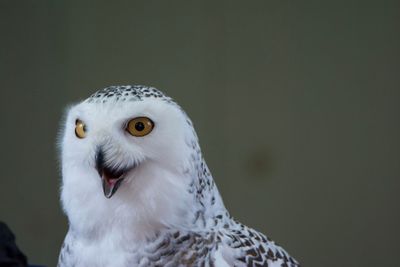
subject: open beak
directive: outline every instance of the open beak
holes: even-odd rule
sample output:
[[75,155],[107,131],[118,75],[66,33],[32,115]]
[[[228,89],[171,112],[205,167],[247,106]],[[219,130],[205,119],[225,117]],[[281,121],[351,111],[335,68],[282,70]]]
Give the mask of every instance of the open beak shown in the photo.
[[126,173],[135,167],[115,169],[109,167],[105,165],[104,152],[100,148],[96,155],[96,168],[102,181],[103,190],[105,198],[111,198],[115,194],[119,187],[125,177]]
[[116,171],[106,168],[105,168],[98,174],[101,176],[104,195],[107,198],[111,198],[117,190],[119,187],[124,178],[124,172],[120,171]]

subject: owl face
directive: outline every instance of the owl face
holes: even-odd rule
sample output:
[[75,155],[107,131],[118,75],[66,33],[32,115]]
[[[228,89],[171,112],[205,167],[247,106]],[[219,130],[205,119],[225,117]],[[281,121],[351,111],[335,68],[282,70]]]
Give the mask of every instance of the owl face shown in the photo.
[[[159,172],[180,173],[185,167],[188,152],[186,143],[191,137],[191,132],[185,114],[175,105],[159,99],[148,98],[138,101],[123,101],[111,100],[104,102],[95,102],[85,101],[71,108],[66,119],[62,143],[62,156],[64,184],[68,184],[71,180],[84,191],[86,187],[93,187],[94,182],[101,186],[104,196],[109,199],[121,188],[126,184],[138,183],[140,179],[146,179],[143,174],[153,173],[156,168]],[[86,188],[89,192],[93,188]]]

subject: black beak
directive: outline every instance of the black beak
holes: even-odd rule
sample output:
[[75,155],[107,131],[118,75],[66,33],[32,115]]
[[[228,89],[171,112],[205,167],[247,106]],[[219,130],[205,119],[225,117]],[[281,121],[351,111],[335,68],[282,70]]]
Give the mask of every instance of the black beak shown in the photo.
[[105,198],[111,198],[115,193],[119,187],[124,178],[126,172],[132,168],[126,169],[113,169],[106,166],[105,161],[105,156],[103,151],[100,147],[96,155],[96,168],[102,181],[103,190]]

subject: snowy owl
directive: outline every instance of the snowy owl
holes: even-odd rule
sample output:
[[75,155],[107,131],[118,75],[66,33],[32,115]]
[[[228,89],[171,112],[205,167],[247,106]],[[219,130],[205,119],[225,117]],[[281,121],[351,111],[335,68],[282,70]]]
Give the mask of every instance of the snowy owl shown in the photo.
[[61,249],[58,267],[124,267],[147,266],[214,266],[218,267],[235,266],[281,266],[296,267],[300,264],[281,247],[261,233],[248,227],[233,219],[226,209],[199,147],[198,139],[191,121],[182,109],[170,98],[154,87],[137,86],[111,86],[101,90],[69,109],[60,140],[62,168],[61,202],[69,221],[69,229]]

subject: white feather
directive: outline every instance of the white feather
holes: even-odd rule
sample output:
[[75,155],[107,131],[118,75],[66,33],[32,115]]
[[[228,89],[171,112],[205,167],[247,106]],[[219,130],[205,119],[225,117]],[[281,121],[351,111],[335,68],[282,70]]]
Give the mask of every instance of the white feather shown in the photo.
[[[189,119],[181,109],[167,97],[145,97],[138,99],[132,96],[133,101],[121,101],[120,97],[128,97],[129,86],[112,88],[108,90],[120,96],[108,97],[101,93],[99,99],[95,96],[70,108],[66,119],[61,143],[62,179],[61,199],[64,210],[68,217],[70,226],[59,261],[59,267],[75,266],[80,267],[101,267],[154,266],[155,258],[163,256],[161,250],[157,251],[158,245],[166,243],[169,250],[174,251],[174,245],[184,244],[186,251],[179,251],[178,255],[170,254],[162,265],[169,266],[186,265],[181,262],[192,262],[196,252],[189,242],[200,242],[209,253],[201,256],[220,267],[238,265],[237,259],[244,251],[231,248],[229,236],[235,235],[233,231],[244,230],[230,218],[201,154],[196,134]],[[103,194],[101,178],[96,168],[96,156],[100,147],[104,153],[107,166],[117,169],[135,165],[126,175],[115,195],[108,199]],[[154,121],[154,129],[145,137],[134,137],[126,131],[127,122],[133,118],[145,116]],[[87,126],[86,138],[78,138],[75,134],[75,123],[78,118]],[[180,243],[179,238],[174,241],[170,237],[176,235],[189,236]],[[143,88],[132,91],[144,94]],[[222,242],[218,245],[207,241]]]

